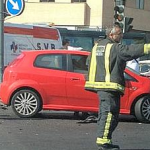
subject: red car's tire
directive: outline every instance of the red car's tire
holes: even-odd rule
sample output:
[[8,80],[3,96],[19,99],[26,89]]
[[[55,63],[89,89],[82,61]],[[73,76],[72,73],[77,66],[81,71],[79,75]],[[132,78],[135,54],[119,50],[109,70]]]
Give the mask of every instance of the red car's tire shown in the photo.
[[145,96],[141,98],[136,102],[135,107],[135,115],[137,119],[141,122],[150,122],[150,95],[146,95],[148,96]]
[[15,93],[12,98],[11,100],[11,104],[12,108],[15,113],[16,114],[20,117],[25,118],[27,118],[35,116],[40,110],[41,106],[40,107],[41,103],[40,98],[38,96],[34,91],[30,90],[26,90],[28,89],[24,90],[21,90]]

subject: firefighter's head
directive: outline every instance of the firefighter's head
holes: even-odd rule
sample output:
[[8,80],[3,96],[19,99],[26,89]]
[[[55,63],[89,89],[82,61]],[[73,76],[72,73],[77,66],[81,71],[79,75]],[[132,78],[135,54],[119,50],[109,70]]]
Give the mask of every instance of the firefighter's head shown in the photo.
[[118,43],[120,42],[123,36],[122,30],[118,25],[114,25],[114,26],[106,31],[107,37],[108,37],[112,40]]

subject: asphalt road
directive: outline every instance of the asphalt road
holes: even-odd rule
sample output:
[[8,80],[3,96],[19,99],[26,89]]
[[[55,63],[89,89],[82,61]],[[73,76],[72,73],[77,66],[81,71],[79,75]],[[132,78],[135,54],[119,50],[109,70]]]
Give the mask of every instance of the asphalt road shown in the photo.
[[[0,150],[97,150],[97,147],[95,143],[96,137],[97,125],[95,122],[89,123],[83,123],[83,119],[79,117],[80,118],[75,118],[72,112],[65,112],[45,111],[40,113],[36,118],[28,119],[24,119],[18,118],[12,111],[10,107],[8,110],[4,110],[0,109]],[[150,124],[145,124],[137,122],[132,116],[120,116],[120,121],[118,126],[113,135],[113,140],[114,144],[120,144],[121,149],[138,150],[150,149]]]

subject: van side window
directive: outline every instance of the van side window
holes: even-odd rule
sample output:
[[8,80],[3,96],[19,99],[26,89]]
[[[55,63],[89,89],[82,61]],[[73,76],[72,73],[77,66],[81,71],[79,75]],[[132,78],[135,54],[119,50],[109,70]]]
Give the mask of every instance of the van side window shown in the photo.
[[36,67],[43,68],[53,69],[62,70],[66,70],[66,57],[65,55],[57,54],[50,54],[52,55],[48,54],[46,54],[42,55],[37,56],[36,60],[35,58],[34,66]]
[[86,65],[87,56],[79,55],[71,55],[71,57],[73,69],[74,72],[83,73],[87,73],[88,69],[87,64]]

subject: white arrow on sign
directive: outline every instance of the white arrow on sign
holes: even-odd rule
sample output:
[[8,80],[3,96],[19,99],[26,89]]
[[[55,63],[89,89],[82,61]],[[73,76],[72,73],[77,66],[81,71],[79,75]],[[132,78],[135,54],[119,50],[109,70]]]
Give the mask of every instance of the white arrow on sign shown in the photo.
[[13,0],[9,0],[10,4],[11,3],[13,7],[13,9],[19,10],[18,2],[16,1],[15,3]]

